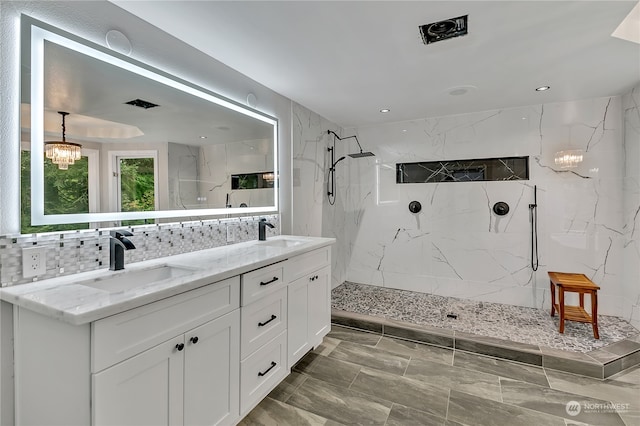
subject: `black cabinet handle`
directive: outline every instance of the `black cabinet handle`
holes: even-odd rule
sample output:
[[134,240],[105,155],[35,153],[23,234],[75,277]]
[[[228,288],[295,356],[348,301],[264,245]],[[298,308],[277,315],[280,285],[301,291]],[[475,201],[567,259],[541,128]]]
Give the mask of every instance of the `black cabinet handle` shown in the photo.
[[273,279],[269,281],[265,282],[260,281],[260,286],[264,286],[270,284],[279,280],[279,278],[277,277],[273,277]]
[[314,281],[318,279],[320,277],[317,275],[313,276],[312,275],[309,279],[311,280],[309,281]]
[[193,336],[195,337],[191,337],[190,340],[191,343],[194,344],[198,343],[199,339],[197,336]]
[[179,351],[182,351],[184,348],[184,344],[182,343],[180,343],[176,345],[175,348],[176,349]]
[[317,275],[313,278],[316,280],[320,277]]
[[272,360],[271,365],[268,369],[263,372],[258,372],[258,376],[260,377],[264,376],[272,369],[277,365],[275,361],[274,363]]
[[260,322],[259,321],[258,326],[261,327],[266,325],[277,318],[277,316],[272,314],[270,319],[264,322]]

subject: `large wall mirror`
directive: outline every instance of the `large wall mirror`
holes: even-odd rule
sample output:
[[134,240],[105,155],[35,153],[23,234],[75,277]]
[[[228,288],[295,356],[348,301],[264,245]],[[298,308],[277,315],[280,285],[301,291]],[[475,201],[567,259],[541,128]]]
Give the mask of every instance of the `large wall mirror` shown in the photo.
[[[206,216],[272,212],[278,209],[277,122],[275,118],[244,106],[104,48],[27,18],[23,30],[23,45],[22,118],[22,144],[23,196],[23,207],[30,205],[23,217],[31,225],[60,225],[88,227],[146,223],[173,218],[198,218]],[[232,176],[256,174],[265,185],[248,189],[232,187]]]

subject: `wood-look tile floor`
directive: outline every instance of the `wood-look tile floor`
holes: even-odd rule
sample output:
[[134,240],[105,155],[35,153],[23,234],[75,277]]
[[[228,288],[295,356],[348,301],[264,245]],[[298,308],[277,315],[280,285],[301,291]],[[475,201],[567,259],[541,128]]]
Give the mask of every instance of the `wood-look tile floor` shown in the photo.
[[241,425],[386,425],[390,426],[435,425],[541,426],[546,425],[640,425],[640,366],[621,372],[605,381],[459,351],[400,340],[333,325],[323,344],[305,356],[294,368],[291,374],[242,420]]

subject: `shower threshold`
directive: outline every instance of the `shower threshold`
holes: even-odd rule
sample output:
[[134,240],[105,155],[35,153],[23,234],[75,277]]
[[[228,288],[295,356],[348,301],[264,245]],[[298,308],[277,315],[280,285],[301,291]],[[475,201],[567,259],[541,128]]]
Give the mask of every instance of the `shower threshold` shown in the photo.
[[466,351],[596,378],[603,379],[640,363],[640,332],[627,322],[617,317],[599,315],[600,339],[594,339],[590,324],[567,322],[564,335],[558,332],[558,317],[550,317],[549,312],[545,310],[434,295],[361,284],[346,282],[332,290],[332,323],[399,338],[452,349]]

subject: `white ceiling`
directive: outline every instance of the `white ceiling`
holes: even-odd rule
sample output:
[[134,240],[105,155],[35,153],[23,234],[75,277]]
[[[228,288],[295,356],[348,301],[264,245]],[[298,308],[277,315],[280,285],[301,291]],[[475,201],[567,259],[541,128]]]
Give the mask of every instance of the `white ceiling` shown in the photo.
[[[344,127],[350,127],[485,110],[621,94],[640,81],[640,44],[610,36],[638,1],[254,1],[112,1],[119,6],[257,81]],[[419,34],[418,25],[469,14],[469,32],[466,36],[424,46]],[[465,95],[451,96],[449,92],[457,86],[474,86]],[[542,85],[552,86],[550,91],[536,93],[535,88]],[[390,108],[391,112],[381,115],[380,108]]]

